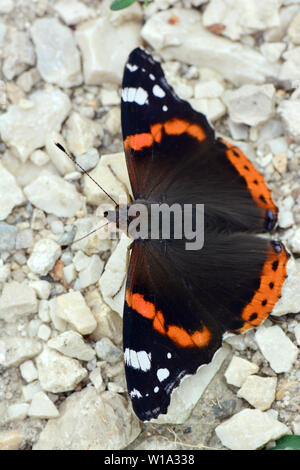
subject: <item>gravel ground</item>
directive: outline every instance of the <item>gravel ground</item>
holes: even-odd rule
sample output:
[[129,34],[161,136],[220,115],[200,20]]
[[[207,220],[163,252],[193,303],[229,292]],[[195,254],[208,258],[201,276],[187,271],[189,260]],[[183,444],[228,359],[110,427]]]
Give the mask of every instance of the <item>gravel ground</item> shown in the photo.
[[[111,13],[107,0],[0,0],[0,339],[0,449],[143,449],[147,450],[256,449],[268,445],[281,436],[289,433],[300,434],[300,364],[297,355],[300,338],[300,188],[299,169],[300,147],[300,0],[241,0],[153,0],[146,9],[138,2],[123,11]],[[217,133],[238,145],[264,175],[280,211],[275,237],[283,240],[292,255],[282,296],[270,318],[258,329],[239,336],[228,336],[213,362],[185,381],[173,395],[169,413],[150,423],[140,423],[134,415],[127,397],[122,358],[122,311],[128,239],[110,240],[101,230],[73,245],[74,236],[80,238],[103,224],[102,206],[109,201],[95,184],[80,172],[54,142],[60,142],[115,199],[131,192],[124,160],[120,126],[120,86],[124,64],[129,52],[138,45],[144,45],[160,59],[168,79],[179,95],[208,116]]]

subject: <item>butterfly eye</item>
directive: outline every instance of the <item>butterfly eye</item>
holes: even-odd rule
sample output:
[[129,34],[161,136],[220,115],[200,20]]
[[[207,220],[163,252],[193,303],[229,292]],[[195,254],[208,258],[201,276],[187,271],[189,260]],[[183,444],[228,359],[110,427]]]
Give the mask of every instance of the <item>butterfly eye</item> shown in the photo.
[[106,219],[108,216],[108,211],[105,211],[103,214]]

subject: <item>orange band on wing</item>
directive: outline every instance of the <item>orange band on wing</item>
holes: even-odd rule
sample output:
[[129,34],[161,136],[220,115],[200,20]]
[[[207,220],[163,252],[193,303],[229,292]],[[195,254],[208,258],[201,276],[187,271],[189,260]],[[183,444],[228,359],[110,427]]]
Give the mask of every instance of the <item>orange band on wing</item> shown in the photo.
[[224,140],[220,139],[227,148],[226,153],[227,157],[236,169],[241,176],[245,179],[247,186],[253,198],[259,207],[270,210],[277,215],[278,209],[273,201],[271,192],[266,185],[264,177],[261,174],[248,159],[240,149],[230,144]]
[[187,131],[190,125],[187,121],[175,118],[168,121],[164,124],[164,129],[167,135],[180,135]]
[[124,146],[125,150],[131,149],[136,151],[140,151],[147,147],[151,147],[155,141],[157,143],[161,142],[163,136],[163,132],[167,135],[182,135],[184,132],[195,138],[200,142],[204,141],[206,138],[205,132],[201,126],[197,124],[191,124],[190,122],[180,119],[174,118],[169,120],[164,123],[160,123],[154,124],[150,126],[150,132],[131,135],[127,136],[124,142]]
[[204,325],[200,330],[190,333],[183,328],[175,325],[166,325],[164,315],[160,310],[156,310],[154,305],[152,302],[145,300],[143,295],[137,293],[131,294],[127,289],[126,294],[126,301],[128,306],[144,317],[153,321],[152,325],[155,330],[161,334],[166,336],[180,347],[190,348],[191,347],[198,347],[200,348],[208,345],[211,338],[211,334],[208,328]]
[[151,319],[153,320],[156,314],[155,306],[150,302],[145,300],[142,294],[135,294],[132,296],[131,307],[131,308],[135,310],[140,313],[140,314],[146,318]]
[[287,276],[287,263],[289,259],[289,255],[283,245],[281,243],[281,252],[277,253],[272,246],[267,255],[267,259],[262,269],[261,276],[260,285],[249,304],[243,309],[241,317],[245,322],[244,326],[238,331],[243,332],[261,324],[264,319],[268,317],[280,297],[283,284]]

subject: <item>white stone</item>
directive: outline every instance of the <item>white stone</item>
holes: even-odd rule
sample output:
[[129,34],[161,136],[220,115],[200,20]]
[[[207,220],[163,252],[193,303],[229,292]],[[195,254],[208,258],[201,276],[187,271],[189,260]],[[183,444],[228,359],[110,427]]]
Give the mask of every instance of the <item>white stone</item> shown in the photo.
[[207,82],[201,82],[196,84],[194,92],[194,95],[196,99],[205,98],[217,98],[221,97],[224,91],[224,86],[217,80],[211,80]]
[[0,434],[0,449],[1,451],[5,451],[20,450],[22,443],[24,442],[25,436],[23,432],[15,429],[16,430],[8,431],[2,431]]
[[28,336],[33,338],[37,336],[38,328],[39,328],[41,324],[41,320],[38,318],[33,318],[29,323],[27,328]]
[[92,255],[89,259],[88,263],[85,269],[81,270],[78,277],[79,281],[80,288],[83,289],[93,284],[98,282],[102,273],[104,265],[104,263],[98,255]]
[[1,14],[5,14],[9,13],[13,10],[14,6],[14,1],[12,0],[0,0],[0,12]]
[[247,140],[248,138],[248,128],[247,126],[243,124],[239,124],[234,122],[230,119],[228,119],[228,128],[229,128],[232,139],[237,140]]
[[5,284],[4,285],[0,299],[0,318],[8,322],[14,322],[24,316],[32,314],[37,312],[38,308],[38,304],[35,293],[34,289],[24,283],[20,283],[15,281],[10,282]]
[[77,271],[79,272],[87,267],[89,262],[89,256],[85,255],[82,251],[78,250],[73,258],[73,263]]
[[100,290],[104,300],[111,308],[122,316],[123,314],[125,290],[125,281],[127,274],[127,264],[129,247],[132,242],[132,240],[123,233],[119,242],[108,261],[99,282]]
[[[15,248],[16,243],[17,229],[15,226],[8,224],[5,222],[0,222],[0,251],[4,252],[8,251],[9,252],[13,251]],[[23,256],[20,254],[15,254],[15,261],[19,262],[18,261],[18,256]],[[24,264],[23,260],[20,264]]]
[[219,98],[201,99],[193,99],[193,98],[189,100],[191,105],[195,110],[205,114],[205,115],[209,121],[213,122],[220,118],[226,114],[226,108],[223,103]]
[[29,360],[27,361],[26,361],[20,365],[20,372],[22,376],[27,383],[32,382],[38,378],[38,375],[37,370],[33,362],[34,361]]
[[145,9],[141,7],[141,5],[137,2],[134,3],[127,8],[116,11],[112,11],[110,8],[111,3],[110,0],[104,0],[101,5],[101,11],[102,15],[107,15],[108,19],[112,24],[117,25],[131,21],[135,20],[138,21],[142,21],[144,16]]
[[29,384],[22,387],[22,391],[23,397],[26,402],[31,402],[34,395],[39,392],[41,391],[41,387],[38,381],[34,381],[36,382],[29,383]]
[[41,321],[46,323],[51,321],[50,315],[49,312],[50,307],[49,306],[49,302],[45,300],[41,300],[39,304],[39,308],[38,315]]
[[46,275],[53,267],[55,263],[59,257],[61,253],[61,249],[59,245],[53,240],[47,238],[43,238],[37,242],[34,246],[33,251],[28,260],[27,264],[31,271],[37,274],[42,275]]
[[80,155],[76,158],[76,162],[85,170],[88,171],[95,167],[98,164],[99,160],[99,154],[97,149],[95,148],[90,148],[89,150]]
[[279,212],[278,217],[278,224],[280,228],[286,228],[291,227],[294,223],[294,217],[292,211],[288,210],[281,209]]
[[[278,110],[282,117],[288,131],[294,139],[298,142],[300,141],[300,99],[297,99],[297,94],[295,97],[294,93],[289,100],[283,100],[278,108]],[[298,92],[300,90],[295,90]]]
[[276,440],[284,435],[289,433],[289,428],[272,417],[267,412],[263,412],[259,410],[244,409],[225,422],[216,427],[216,433],[224,446],[232,450],[253,450],[261,448],[271,440]]
[[39,281],[34,281],[30,282],[30,286],[35,290],[39,299],[41,299],[45,300],[49,298],[50,293],[51,289],[51,285],[48,281],[42,280],[37,280]]
[[19,76],[16,81],[17,85],[24,91],[27,93],[33,88],[33,86],[37,84],[40,78],[40,75],[36,68],[32,68],[27,71],[24,72],[20,75]]
[[57,297],[53,297],[49,302],[49,314],[52,322],[53,322],[55,329],[61,332],[64,332],[67,328],[67,322],[58,316],[57,312],[56,303]]
[[[117,176],[113,172],[108,165],[105,165],[101,158],[98,164],[90,173],[90,175],[115,201],[119,201],[122,197],[126,202],[127,198],[127,194],[126,189],[122,183]],[[84,175],[83,180],[83,190],[86,197],[88,203],[99,206],[101,203],[108,202],[111,204],[111,209],[114,210],[114,206],[112,201],[108,197],[87,175]]]
[[7,410],[8,416],[10,421],[20,420],[24,420],[27,417],[29,408],[30,405],[26,403],[19,403],[12,405],[8,406]]
[[0,179],[1,183],[0,188],[0,220],[4,220],[10,214],[14,207],[22,204],[25,200],[24,196],[16,181],[15,177],[3,166],[0,161]]
[[55,3],[54,8],[62,19],[68,25],[75,25],[89,18],[94,14],[93,10],[83,3],[79,1],[75,0],[61,0]]
[[[76,239],[84,238],[71,246],[74,251],[79,250],[84,251],[87,255],[98,254],[105,251],[110,250],[112,246],[112,241],[109,236],[109,234],[105,226],[108,220],[103,217],[93,216],[89,216],[77,219],[74,223],[76,230]],[[85,235],[89,234],[89,236]]]
[[49,300],[48,305],[49,303],[49,315],[54,327],[57,331],[62,331],[60,332],[66,331],[67,327],[67,322],[58,316],[57,311],[56,305],[56,301],[57,297],[53,297],[53,298]]
[[241,387],[246,380],[249,376],[258,372],[259,368],[256,364],[237,356],[233,356],[233,357],[224,375],[226,379],[227,383],[228,383],[237,387]]
[[288,244],[291,249],[292,252],[297,254],[300,253],[300,230],[299,228],[295,230],[293,230],[292,234],[289,238],[288,240]]
[[273,85],[269,84],[263,85],[245,85],[238,89],[234,90],[228,90],[223,94],[223,99],[228,108],[230,117],[234,122],[246,124],[251,126],[255,126],[264,122],[270,118],[274,110],[275,89]]
[[47,325],[43,324],[39,327],[37,335],[38,337],[38,338],[43,340],[46,341],[50,338],[51,334],[51,328]]
[[0,341],[0,349],[1,353],[0,358],[0,364],[6,367],[17,366],[23,362],[36,356],[41,352],[41,346],[40,342],[35,339],[18,337],[14,336],[9,336]]
[[65,142],[62,136],[58,132],[52,131],[47,135],[46,140],[46,149],[49,156],[52,162],[55,166],[61,175],[65,175],[74,171],[75,167],[70,157],[67,156],[62,150],[58,148],[56,144],[58,143],[66,149],[67,147]]
[[84,449],[95,450],[119,450],[127,447],[140,434],[140,427],[138,419],[135,417],[125,398],[116,393],[104,392],[100,394],[93,386],[84,388],[81,392],[74,393],[67,398],[60,407],[60,418],[49,421],[39,436],[38,440],[34,446],[34,450],[50,449],[73,450],[80,450]]
[[[4,21],[0,21],[0,46],[1,56],[3,53],[3,48],[6,37],[7,31],[7,27]],[[4,85],[4,82],[3,83]]]
[[28,199],[33,205],[46,212],[61,217],[72,217],[83,207],[83,197],[76,191],[75,186],[56,175],[45,174],[40,176],[30,184],[25,187],[24,191]]
[[249,402],[252,406],[259,410],[264,411],[270,408],[272,404],[275,399],[275,395],[277,382],[277,377],[261,377],[254,375],[248,377],[238,392],[236,396],[243,398]]
[[2,69],[4,76],[7,80],[11,80],[29,67],[35,64],[35,54],[33,46],[27,31],[20,31],[13,27],[9,27],[7,32],[3,46],[3,53],[4,59]]
[[98,85],[104,82],[111,82],[120,84],[122,79],[124,65],[130,52],[136,47],[140,45],[141,40],[140,35],[141,26],[139,22],[133,21],[128,21],[119,25],[114,25],[104,16],[84,23],[79,26],[76,31],[76,37],[83,56],[84,78],[86,84],[94,85]]
[[109,338],[102,338],[101,340],[96,343],[95,347],[96,353],[99,358],[100,359],[109,362],[113,364],[121,361],[123,357],[123,353],[122,352],[119,348],[115,346]]
[[[251,48],[211,33],[202,25],[201,14],[192,9],[171,8],[155,14],[147,21],[142,30],[142,37],[166,60],[174,60],[201,67],[208,67],[218,72],[226,79],[238,86],[248,83],[265,83],[265,77],[274,77],[277,73],[277,68],[275,64],[270,64],[263,55]],[[169,19],[174,15],[181,19],[177,24],[170,23]]]
[[122,320],[118,314],[110,309],[110,308],[103,300],[98,290],[94,289],[93,291],[87,293],[86,297],[86,301],[94,316],[97,322],[97,327],[93,332],[90,337],[94,341],[98,341],[104,337],[111,339],[114,343],[120,345],[122,341]]
[[76,157],[81,155],[89,150],[94,147],[95,147],[96,139],[102,136],[102,129],[98,123],[91,120],[86,117],[81,115],[77,112],[73,111],[70,116],[66,123],[65,135],[68,148]]
[[300,323],[297,323],[297,324],[294,329],[294,333],[296,338],[297,344],[300,345]]
[[177,424],[184,423],[189,416],[192,410],[207,387],[220,368],[230,351],[228,346],[222,346],[215,354],[212,360],[209,364],[201,366],[195,375],[189,376],[183,379],[178,388],[173,391],[167,415],[161,415],[152,423],[172,423]]
[[36,150],[30,155],[30,159],[35,165],[39,166],[43,166],[49,162],[49,157],[46,152],[45,152],[41,150]]
[[1,259],[0,264],[0,281],[1,283],[5,283],[8,279],[10,276],[11,271],[10,269],[10,265],[8,264],[3,264],[3,262]]
[[120,105],[120,97],[116,89],[110,89],[102,88],[100,92],[100,99],[103,106],[109,106],[116,105]]
[[279,60],[282,54],[286,47],[286,43],[280,42],[269,43],[266,42],[261,45],[260,49],[265,58],[270,62],[275,62]]
[[84,298],[80,292],[69,292],[69,293],[58,296],[56,300],[56,311],[57,315],[68,323],[70,323],[80,334],[84,335],[92,333],[97,325],[96,321],[90,310],[86,304]]
[[84,361],[89,361],[93,359],[96,354],[92,347],[85,343],[81,335],[74,331],[70,330],[63,333],[48,341],[48,347],[54,349],[67,356]]
[[63,272],[64,278],[67,284],[71,284],[74,280],[76,277],[76,273],[75,268],[73,263],[72,263],[67,266],[63,268]]
[[281,155],[286,154],[284,153],[288,151],[288,144],[286,138],[282,136],[271,139],[271,140],[268,141],[268,146],[270,149],[273,155],[278,156],[276,155]]
[[40,392],[36,393],[33,397],[28,411],[28,415],[32,417],[44,419],[56,418],[60,415],[56,407],[53,403],[43,391]]
[[79,52],[76,46],[75,40],[71,29],[63,25],[55,18],[42,18],[34,21],[33,25],[31,28],[31,34],[36,48],[37,58],[37,68],[42,77],[46,82],[53,83],[63,88],[68,87],[77,86],[82,82],[80,58]]
[[270,367],[277,373],[288,372],[290,371],[297,357],[298,352],[297,348],[279,326],[268,327],[260,326],[255,334],[256,341],[265,359],[270,363]]
[[52,131],[59,131],[62,123],[66,118],[69,112],[71,105],[68,96],[57,88],[53,89],[46,89],[35,91],[28,97],[33,104],[33,107],[29,109],[24,109],[17,105],[13,105],[9,106],[8,111],[0,116],[0,133],[2,138],[23,162],[27,160],[28,156],[36,149],[45,146],[47,135]]
[[49,223],[52,234],[53,232],[55,235],[59,235],[63,234],[64,230],[64,225],[62,221],[58,220],[54,220],[50,222]]
[[[132,194],[124,153],[119,153],[103,155],[98,164],[90,174],[108,193],[115,201],[120,201],[121,198],[127,199],[127,193]],[[84,193],[87,197],[87,201],[92,204],[97,206],[104,202],[110,201],[104,193],[100,190],[98,186],[85,175],[83,179],[84,187]]]
[[291,40],[294,44],[300,44],[300,13],[297,13],[299,14],[295,15],[289,26],[288,31],[288,35]]
[[108,132],[113,136],[114,136],[119,133],[121,126],[121,116],[119,107],[112,107],[114,108],[110,108],[106,115],[103,118],[105,126]]
[[279,26],[280,22],[279,13],[279,2],[276,0],[265,0],[262,2],[257,2],[257,0],[247,0],[247,3],[243,0],[211,0],[204,12],[203,19],[203,24],[207,27],[217,24],[221,24],[226,28],[221,33],[234,40],[239,39],[241,35],[264,30],[271,27]]
[[43,390],[54,393],[59,393],[74,390],[77,384],[81,382],[87,375],[87,371],[80,364],[77,360],[63,355],[52,349],[46,348],[38,357],[36,361],[38,370],[39,380]]
[[299,64],[300,66],[300,46],[293,48],[286,51],[283,55],[283,59],[286,61],[282,63],[280,68],[279,79],[283,81],[288,81],[289,84],[292,84],[296,80],[300,80]]

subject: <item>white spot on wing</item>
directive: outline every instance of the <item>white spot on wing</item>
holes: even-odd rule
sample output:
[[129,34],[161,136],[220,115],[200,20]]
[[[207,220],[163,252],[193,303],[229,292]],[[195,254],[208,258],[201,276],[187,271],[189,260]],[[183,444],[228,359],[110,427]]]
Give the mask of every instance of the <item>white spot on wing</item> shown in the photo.
[[144,372],[150,370],[151,366],[151,353],[147,353],[146,351],[141,351],[137,352],[128,348],[125,349],[124,357],[126,365],[135,369],[138,369],[143,371]]
[[141,351],[137,353],[138,358],[141,370],[145,371],[150,370],[151,366],[151,353],[146,353],[145,351]]
[[167,378],[170,374],[168,369],[164,368],[165,369],[158,369],[157,372],[157,376],[159,381],[161,382]]
[[164,90],[158,85],[157,84],[153,87],[152,91],[155,96],[159,98],[163,98],[166,94]]
[[143,88],[139,87],[137,90],[137,92],[135,98],[135,102],[140,105],[142,105],[146,103],[148,98],[148,94]]
[[153,74],[149,74],[149,78],[153,81],[155,80],[155,76]]
[[142,398],[142,395],[137,389],[133,389],[130,393],[131,398]]
[[168,112],[168,108],[165,104],[162,108],[162,110],[166,112],[167,110]]
[[138,88],[131,87],[127,87],[122,90],[122,98],[124,102],[134,102],[139,105],[149,104],[148,103],[148,95],[147,91],[140,87]]
[[154,393],[158,393],[159,389],[159,388],[157,385],[154,389]]
[[136,71],[138,68],[138,66],[134,64],[127,63],[126,67],[132,72]]
[[169,359],[173,356],[172,355],[169,351],[167,354],[167,358]]

